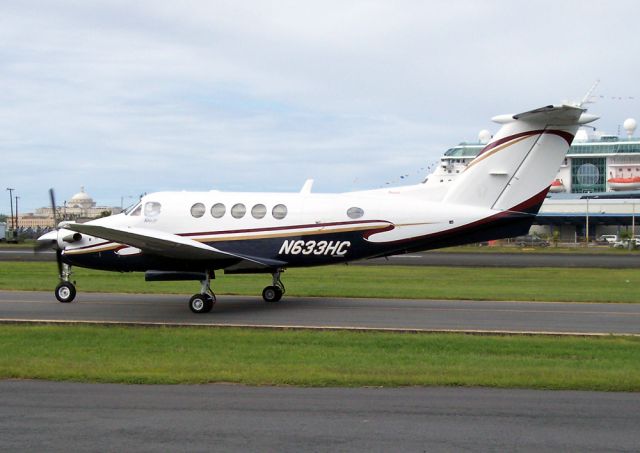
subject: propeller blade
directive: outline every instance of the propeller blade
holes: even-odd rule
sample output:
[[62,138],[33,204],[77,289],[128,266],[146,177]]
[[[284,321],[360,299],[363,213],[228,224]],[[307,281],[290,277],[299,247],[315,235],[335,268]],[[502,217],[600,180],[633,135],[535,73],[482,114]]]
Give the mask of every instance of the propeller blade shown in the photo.
[[37,253],[49,250],[56,249],[57,247],[57,241],[53,239],[45,239],[41,240],[37,240],[34,246],[34,252]]
[[52,209],[52,213],[54,222],[54,227],[57,228],[58,224],[56,208],[55,197],[54,189],[50,187],[49,192],[51,205]]

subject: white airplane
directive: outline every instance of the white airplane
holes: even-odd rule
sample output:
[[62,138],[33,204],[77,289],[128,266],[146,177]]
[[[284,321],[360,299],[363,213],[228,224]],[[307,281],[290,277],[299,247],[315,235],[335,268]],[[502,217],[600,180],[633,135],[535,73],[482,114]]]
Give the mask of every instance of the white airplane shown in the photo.
[[269,273],[273,282],[261,293],[266,302],[278,302],[286,290],[279,277],[286,268],[333,264],[516,236],[527,233],[579,126],[598,119],[579,106],[548,106],[518,114],[493,117],[502,126],[493,139],[452,183],[442,188],[432,188],[422,184],[393,188],[334,194],[311,193],[312,180],[307,181],[299,193],[201,192],[159,192],[146,195],[133,207],[120,214],[83,223],[61,222],[58,229],[39,237],[37,248],[56,248],[60,280],[54,294],[60,302],[71,302],[77,292],[70,279],[72,266],[123,272],[145,272],[146,281],[199,280],[202,289],[189,300],[189,308],[196,313],[209,312],[216,300],[210,285],[215,271],[222,270],[226,273]]

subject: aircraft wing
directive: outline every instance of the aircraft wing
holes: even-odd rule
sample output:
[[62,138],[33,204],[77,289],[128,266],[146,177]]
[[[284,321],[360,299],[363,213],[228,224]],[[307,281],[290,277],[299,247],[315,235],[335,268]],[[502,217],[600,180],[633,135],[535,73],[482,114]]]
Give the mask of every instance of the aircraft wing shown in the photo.
[[282,267],[286,262],[264,258],[242,255],[223,251],[191,239],[169,233],[143,228],[129,228],[123,229],[87,224],[74,224],[66,225],[64,228],[137,248],[146,253],[175,259],[192,260],[224,260],[229,261],[229,266],[234,269],[250,271],[271,268]]

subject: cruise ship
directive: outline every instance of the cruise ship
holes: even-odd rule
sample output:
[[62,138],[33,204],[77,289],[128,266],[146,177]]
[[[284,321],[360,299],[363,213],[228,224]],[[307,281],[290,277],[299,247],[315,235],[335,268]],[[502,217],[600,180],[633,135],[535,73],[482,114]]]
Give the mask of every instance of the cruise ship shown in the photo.
[[[633,137],[636,127],[636,121],[630,118],[623,123],[627,133],[627,138],[612,135],[588,134],[584,128],[579,131],[554,181],[550,181],[550,193],[593,193],[634,191],[640,189],[640,138]],[[436,170],[424,180],[426,184],[433,185],[445,184],[454,180],[484,147],[491,138],[489,131],[484,130],[479,133],[478,141],[474,143],[462,143],[447,150],[442,157]]]
[[[607,135],[580,129],[554,180],[549,182],[550,190],[531,231],[544,235],[550,235],[557,230],[562,241],[575,242],[593,239],[602,234],[619,234],[624,229],[636,235],[636,215],[640,215],[640,137],[634,137],[637,124],[635,119],[629,118],[622,123],[627,136]],[[428,185],[438,186],[448,184],[456,178],[486,145],[491,138],[490,131],[484,130],[479,133],[478,140],[472,143],[464,142],[447,150],[441,158],[437,167],[423,182]]]

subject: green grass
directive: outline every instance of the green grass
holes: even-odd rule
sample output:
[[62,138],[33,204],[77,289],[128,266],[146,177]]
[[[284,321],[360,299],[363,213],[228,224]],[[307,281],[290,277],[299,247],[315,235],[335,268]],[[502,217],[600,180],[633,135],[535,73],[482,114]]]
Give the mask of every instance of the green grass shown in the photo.
[[[409,266],[336,266],[287,270],[283,277],[289,296],[326,296],[437,299],[510,300],[589,302],[619,302],[640,303],[640,272],[636,269],[521,268],[476,268]],[[141,273],[125,274],[75,268],[73,277],[80,292],[168,293],[193,294],[200,288],[198,282],[176,282],[146,283]],[[51,291],[57,283],[55,264],[38,262],[0,262],[0,290],[38,290]],[[213,283],[217,294],[258,295],[270,281],[270,275],[226,275],[221,274]]]
[[39,379],[96,382],[163,384],[228,382],[257,385],[334,386],[482,386],[508,388],[573,389],[616,391],[640,391],[640,338],[596,338],[477,336],[446,334],[408,334],[253,330],[202,328],[139,328],[84,326],[37,326],[3,325],[0,329],[0,379]]

